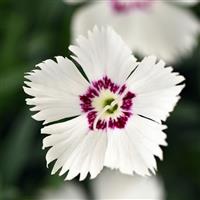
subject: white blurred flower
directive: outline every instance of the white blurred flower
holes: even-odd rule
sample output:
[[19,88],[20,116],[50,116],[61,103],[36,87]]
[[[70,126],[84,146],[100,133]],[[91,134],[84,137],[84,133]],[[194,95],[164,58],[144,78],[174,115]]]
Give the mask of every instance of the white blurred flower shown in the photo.
[[[193,6],[199,3],[200,1],[198,0],[176,0],[173,2],[180,4],[188,6]],[[66,0],[66,2],[69,2],[71,0]],[[83,2],[84,0],[81,1]]]
[[92,181],[94,193],[97,200],[104,199],[104,200],[109,199],[116,199],[120,200],[124,199],[145,200],[164,200],[165,198],[165,193],[162,181],[158,178],[154,176],[150,177],[143,177],[133,176],[135,177],[125,175],[120,173],[116,171],[107,170],[103,170],[103,171],[96,179]]
[[75,4],[85,2],[85,0],[62,0],[65,2],[69,4]]
[[187,7],[196,4],[199,0],[95,0],[86,6],[79,9],[75,14],[72,25],[72,35],[75,39],[80,34],[84,34],[95,25],[112,25],[118,33],[123,37],[127,44],[129,44],[133,51],[145,55],[149,55],[154,54],[164,59],[168,62],[173,62],[182,56],[187,55],[195,46],[197,37],[200,32],[200,23]]
[[[62,175],[68,171],[66,180],[70,180],[80,174],[80,180],[84,180],[89,172],[92,179],[98,175],[104,166],[118,169],[123,173],[132,175],[134,173],[144,176],[155,172],[156,168],[156,161],[154,155],[162,159],[162,151],[159,145],[166,145],[165,138],[167,137],[163,131],[166,127],[161,122],[166,120],[172,110],[179,99],[179,94],[185,85],[176,85],[183,81],[185,77],[173,72],[172,67],[166,67],[163,61],[156,62],[156,57],[152,56],[145,57],[141,62],[137,62],[131,51],[117,34],[110,28],[102,28],[100,31],[96,26],[93,31],[88,31],[88,38],[81,36],[77,39],[77,45],[68,47],[74,54],[72,57],[83,69],[88,78],[87,82],[73,63],[68,58],[64,58],[60,56],[56,57],[57,62],[51,60],[47,60],[37,65],[37,68],[30,72],[24,77],[30,81],[25,81],[24,91],[33,98],[26,99],[27,104],[33,106],[30,110],[37,112],[32,118],[40,121],[44,120],[44,124],[52,122],[56,122],[55,124],[46,126],[41,130],[42,134],[48,134],[43,143],[43,148],[51,147],[46,156],[47,164],[57,159],[53,168],[52,175],[62,168],[59,175]],[[57,122],[60,119],[77,116],[65,122]]]
[[76,200],[83,200],[87,199],[85,193],[82,187],[74,183],[68,182],[61,187],[55,188],[47,188],[44,190],[40,192],[38,199],[41,200]]

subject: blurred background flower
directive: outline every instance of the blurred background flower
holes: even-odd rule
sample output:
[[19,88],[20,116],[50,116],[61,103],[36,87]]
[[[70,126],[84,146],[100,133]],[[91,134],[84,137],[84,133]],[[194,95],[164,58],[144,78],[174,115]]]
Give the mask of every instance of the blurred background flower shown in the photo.
[[[104,24],[112,25],[117,32],[121,35],[129,46],[133,49],[134,53],[138,53],[144,55],[149,55],[154,54],[168,62],[173,62],[181,56],[187,56],[196,45],[196,41],[197,37],[200,32],[200,23],[188,8],[197,4],[197,1],[175,0],[172,1],[168,0],[103,0],[101,1],[95,0],[79,9],[75,14],[72,25],[73,37],[75,38],[80,34],[85,34],[95,25],[106,25]],[[65,2],[69,3],[72,1],[65,0]]]
[[[61,190],[65,185],[62,177],[49,176],[52,166],[50,164],[50,169],[46,169],[45,156],[46,152],[41,150],[42,146],[42,137],[39,131],[41,127],[34,121],[30,117],[31,114],[25,104],[25,95],[22,89],[24,72],[29,71],[36,64],[48,58],[51,58],[56,55],[69,55],[67,48],[72,37],[72,19],[84,6],[87,7],[86,3],[71,5],[64,4],[61,0],[38,0],[32,1],[22,0],[18,1],[6,0],[0,0],[0,40],[1,44],[0,59],[0,170],[0,199],[5,200],[17,200],[40,199],[41,191],[48,189],[48,193],[56,196],[46,197],[49,199],[58,200],[56,190]],[[168,136],[168,147],[164,149],[164,162],[158,162],[158,174],[164,189],[164,198],[168,200],[195,200],[199,198],[200,194],[200,129],[199,120],[200,108],[199,104],[200,100],[200,42],[198,37],[194,39],[196,41],[190,55],[183,56],[177,60],[175,59],[173,65],[181,74],[185,76],[187,85],[183,92],[181,101],[176,108],[170,119],[166,122],[169,128],[166,132]],[[70,193],[74,190],[78,193],[83,191],[83,198],[92,199],[101,191],[98,186],[96,193],[95,182],[87,180],[83,182],[73,181],[74,189],[66,184],[69,190],[63,189],[68,193],[65,198],[73,198]],[[200,5],[196,4],[183,9],[191,12],[194,17],[200,20]],[[181,28],[186,23],[182,18],[178,18]],[[114,192],[115,188],[111,188]]]
[[52,188],[47,188],[39,193],[38,196],[38,200],[53,200],[76,199],[83,200],[87,199],[87,197],[82,187],[80,187],[80,185],[70,182],[66,182],[61,185],[63,186]]
[[[119,171],[113,170],[104,169],[102,173],[95,179],[91,181],[93,193],[93,198],[96,199],[144,199],[165,200],[165,193],[162,181],[160,178],[154,176],[150,177],[146,177],[144,178],[137,176],[134,177],[122,174]],[[61,187],[51,188],[46,189],[41,191],[39,200],[46,200],[55,199],[59,200],[70,199],[87,199],[87,196],[84,190],[80,186],[80,184],[76,184],[69,182],[64,182]]]
[[134,177],[122,174],[119,171],[104,169],[102,173],[96,179],[92,180],[93,187],[95,196],[98,199],[145,199],[164,200],[165,198],[165,192],[163,186],[163,184],[160,178],[154,176],[150,177],[144,177],[134,176]]

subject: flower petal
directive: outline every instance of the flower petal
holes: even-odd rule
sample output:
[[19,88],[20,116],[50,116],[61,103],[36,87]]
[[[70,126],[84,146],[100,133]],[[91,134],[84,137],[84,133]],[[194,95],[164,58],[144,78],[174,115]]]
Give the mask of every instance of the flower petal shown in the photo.
[[[112,169],[119,169],[122,173],[126,174],[133,175],[134,172],[142,176],[147,175],[149,175],[148,168],[145,162],[134,146],[129,139],[125,131],[117,131],[117,133],[108,133],[108,145],[105,158],[105,162],[104,165]],[[123,144],[126,143],[126,145]]]
[[172,2],[185,6],[193,6],[199,3],[200,1],[198,0],[175,0]]
[[119,199],[140,200],[164,200],[165,193],[164,186],[162,181],[159,177],[153,176],[149,177],[129,176],[122,174],[115,170],[104,169],[102,173],[93,181],[92,182],[93,187],[96,195],[96,199],[108,200],[109,199],[115,200]]
[[101,132],[89,132],[82,142],[80,143],[79,147],[76,148],[73,153],[63,167],[63,168],[60,173],[61,176],[65,171],[69,169],[69,171],[67,175],[65,180],[70,180],[77,176],[80,172],[80,180],[84,180],[89,172],[91,174],[91,178],[95,178],[100,172],[103,168],[104,159],[105,155],[107,140],[107,136],[105,133]]
[[93,31],[88,33],[88,38],[81,36],[77,39],[78,46],[70,46],[69,48],[76,56],[72,56],[82,67],[86,73],[90,81],[98,80],[99,79],[106,75],[110,78],[115,82],[120,84],[124,82],[136,65],[137,65],[136,60],[131,51],[122,40],[119,35],[113,31],[110,27],[106,28],[102,28],[100,31],[97,27],[94,27]]
[[156,62],[156,57],[150,56],[143,59],[143,61],[139,64],[137,68],[127,81],[127,85],[129,86],[130,90],[134,92],[137,95],[134,99],[134,103],[133,110],[134,114],[141,115],[154,120],[158,122],[165,121],[169,114],[173,109],[179,99],[179,94],[184,87],[184,85],[176,85],[184,81],[184,77],[176,73],[171,71],[174,70],[170,67],[165,67],[165,63],[162,61]]
[[65,200],[63,199],[72,200],[87,200],[86,196],[85,198],[85,193],[83,189],[75,182],[66,182],[66,183],[61,185],[57,187],[47,186],[43,188],[39,189],[39,191],[37,195],[37,199],[40,200]]
[[[47,164],[47,165],[53,161],[57,159],[57,160],[54,166],[52,173],[54,173],[63,166],[64,163],[71,153],[82,140],[85,137],[89,130],[88,128],[88,124],[87,119],[85,115],[81,115],[81,116],[75,118],[68,121],[51,125],[42,128],[41,132],[42,134],[46,134],[50,135],[43,139],[43,149],[47,147],[51,147],[48,151],[46,156]],[[76,125],[79,124],[79,126]]]
[[154,155],[162,159],[162,151],[158,145],[166,145],[165,139],[166,135],[161,131],[166,128],[165,126],[158,124],[152,121],[135,115],[130,120],[127,124],[125,130],[114,130],[114,134],[112,131],[108,132],[108,145],[106,153],[105,162],[105,166],[109,167],[112,169],[119,169],[122,173],[129,174],[133,174],[134,172],[142,176],[149,175],[151,174],[149,172],[150,170],[153,174],[157,168],[156,161]]
[[35,69],[24,77],[30,81],[25,81],[26,86],[22,88],[24,88],[25,93],[35,98],[30,98],[26,99],[27,104],[33,106],[32,111],[37,111],[37,113],[32,117],[37,120],[45,120],[45,123],[53,122],[54,121],[69,117],[76,116],[81,114],[81,109],[79,103],[79,95],[86,91],[88,84],[87,82],[79,72],[75,65],[71,61],[66,58],[60,57],[56,57],[57,63],[52,60],[48,60],[36,66],[41,69]]
[[138,140],[140,140],[139,144],[145,148],[146,148],[150,151],[149,152],[156,156],[162,160],[163,158],[162,152],[159,146],[159,145],[166,146],[167,144],[165,140],[166,140],[166,134],[162,131],[167,128],[165,125],[159,124],[148,119],[136,115],[134,116],[133,116],[127,124],[126,132],[128,133],[130,137],[134,138],[138,137]]
[[[43,141],[43,148],[52,146],[47,153],[46,157],[47,161],[47,166],[51,161],[57,160],[52,170],[52,174],[54,174],[61,168],[62,168],[59,174],[60,176],[68,171],[68,173],[65,180],[70,180],[80,174],[80,180],[85,179],[89,172],[91,174],[91,178],[95,178],[102,169],[103,167],[104,160],[107,143],[107,134],[100,132],[95,132],[89,131],[87,119],[85,115],[83,115],[69,121],[52,125],[47,126],[42,129],[42,133],[49,134]],[[76,125],[79,124],[79,126]]]
[[[133,51],[144,55],[149,55],[154,54],[167,61],[168,62],[175,62],[180,56],[187,55],[193,48],[197,44],[196,41],[200,31],[200,24],[197,18],[187,9],[173,4],[173,3],[165,1],[156,1],[152,2],[152,6],[150,8],[142,10],[134,10],[128,13],[117,13],[112,10],[111,7],[107,1],[95,1],[90,5],[86,6],[77,11],[74,18],[72,27],[74,38],[75,38],[80,34],[84,34],[95,25],[101,26],[104,25],[111,25],[124,39],[127,44],[129,44]],[[99,13],[104,13],[100,15]]]

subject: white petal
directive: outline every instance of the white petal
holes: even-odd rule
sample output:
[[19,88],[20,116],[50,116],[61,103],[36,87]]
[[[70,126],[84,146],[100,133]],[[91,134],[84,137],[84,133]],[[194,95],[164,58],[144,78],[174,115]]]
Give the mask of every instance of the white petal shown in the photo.
[[51,161],[57,160],[52,170],[52,174],[54,174],[61,168],[62,168],[59,174],[60,176],[69,171],[65,180],[70,180],[80,174],[80,180],[85,179],[89,172],[91,174],[91,178],[95,178],[99,174],[103,167],[106,148],[107,146],[107,137],[106,133],[100,132],[95,132],[89,131],[88,126],[87,118],[83,115],[66,122],[56,124],[45,127],[41,130],[43,134],[51,134],[43,140],[43,148],[52,146],[47,153],[46,157],[47,161],[47,166]]
[[48,188],[42,188],[38,195],[37,199],[40,200],[62,200],[66,199],[71,200],[69,199],[78,200],[86,200],[84,191],[82,189],[76,182],[66,182],[64,185],[62,182],[62,185],[58,187],[53,188],[49,186]]
[[198,4],[200,1],[198,0],[175,0],[172,2],[185,6],[192,6]]
[[[159,146],[160,145],[166,145],[165,137],[166,139],[166,135],[161,131],[167,127],[164,126],[147,119],[134,115],[129,120],[125,129],[125,133],[124,135],[127,139],[127,145],[129,142],[130,148],[130,156],[132,151],[134,151],[135,156],[132,153],[132,160],[135,165],[137,164],[142,166],[143,168],[143,173],[140,168],[136,168],[133,164],[133,169],[137,174],[144,175],[149,175],[148,170],[154,173],[157,168],[156,161],[154,157],[155,156],[160,157],[158,158],[162,159],[162,151]],[[136,157],[135,155],[137,155],[137,159],[136,161]]]
[[105,161],[104,165],[112,169],[121,169],[119,170],[123,173],[129,174],[133,174],[132,162],[130,156],[130,154],[128,150],[128,141],[126,141],[126,137],[124,133],[124,131],[118,130],[113,130],[115,131],[110,131],[106,134],[108,134],[108,145],[106,153]]
[[75,39],[80,34],[85,34],[87,30],[92,28],[95,25],[101,26],[104,25],[111,25],[122,37],[125,41],[134,51],[143,55],[149,55],[154,54],[167,61],[168,62],[173,62],[180,57],[189,53],[196,44],[197,37],[200,32],[200,24],[196,17],[188,10],[184,8],[176,6],[169,2],[163,1],[154,1],[149,9],[140,10],[134,10],[128,13],[114,13],[107,1],[94,1],[91,5],[83,7],[76,13],[73,22],[73,34]]
[[133,139],[141,141],[140,142],[137,142],[143,146],[143,148],[147,148],[151,154],[156,156],[160,158],[161,159],[163,158],[161,149],[160,149],[159,145],[166,146],[167,144],[165,140],[166,140],[166,134],[162,131],[167,128],[166,127],[165,125],[162,125],[145,118],[135,115],[133,115],[128,122],[126,128],[126,130],[127,134]]
[[169,114],[173,109],[179,99],[179,94],[184,87],[184,85],[176,85],[183,81],[184,77],[179,75],[179,74],[171,71],[174,70],[170,67],[165,67],[165,64],[162,60],[156,63],[156,59],[153,55],[148,57],[144,58],[144,60],[139,64],[137,68],[129,78],[127,81],[127,84],[132,92],[136,94],[136,96],[133,101],[133,110],[134,114],[142,115],[146,117],[154,120],[158,122],[162,120],[165,121]]
[[129,176],[122,174],[117,171],[113,171],[106,169],[104,169],[102,173],[94,180],[92,182],[94,190],[94,192],[96,195],[96,199],[123,199],[148,200],[164,200],[165,193],[163,184],[160,178],[154,176],[148,177]]
[[100,31],[96,26],[92,32],[88,31],[88,38],[81,36],[77,39],[78,46],[70,46],[69,49],[76,55],[72,57],[80,64],[87,75],[90,81],[93,81],[101,78],[106,75],[114,81],[118,83],[123,83],[137,64],[135,59],[132,55],[131,51],[125,44],[117,33],[114,32],[110,27],[106,28],[101,28]]
[[154,155],[162,159],[162,151],[159,145],[165,145],[167,144],[165,140],[167,136],[161,131],[166,128],[166,127],[147,119],[134,115],[128,122],[125,130],[112,130],[108,132],[108,144],[106,152],[105,161],[104,165],[112,169],[119,169],[123,173],[132,175],[131,174],[135,173],[143,176],[150,175],[150,172],[154,173],[157,168],[156,161]]
[[123,173],[132,175],[134,172],[142,176],[149,175],[150,175],[149,170],[150,168],[154,173],[154,168],[156,168],[156,164],[152,153],[146,151],[148,150],[143,146],[139,149],[137,142],[139,141],[132,141],[132,137],[131,139],[129,135],[125,130],[113,130],[115,131],[110,131],[106,134],[108,134],[108,146],[106,152],[105,161],[104,165],[112,169],[118,169]]
[[[103,168],[104,161],[105,157],[105,153],[107,146],[107,137],[106,133],[103,132],[98,134],[101,134],[99,138],[98,139],[97,143],[93,150],[92,156],[91,157],[91,161],[89,170],[91,175],[91,178],[95,178]],[[97,133],[92,133],[95,134]]]
[[[85,115],[80,116],[66,122],[59,123],[51,125],[44,127],[41,131],[42,134],[48,134],[50,135],[43,139],[43,148],[50,147],[51,147],[48,151],[46,156],[47,164],[47,165],[51,162],[57,159],[57,160],[54,166],[52,173],[54,173],[63,166],[65,162],[71,155],[71,154],[76,147],[80,144],[89,131],[87,119]],[[78,124],[79,126],[76,125]]]
[[70,180],[77,176],[79,173],[80,175],[80,180],[83,180],[87,175],[89,173],[91,174],[91,178],[95,178],[100,172],[103,168],[103,162],[104,160],[107,141],[107,136],[105,133],[101,132],[89,132],[85,137],[84,139],[77,147],[73,152],[69,158],[65,163],[60,173],[60,175],[64,174],[65,172],[69,170],[69,171],[65,180]]
[[35,98],[30,98],[26,99],[27,104],[33,106],[32,111],[37,111],[37,114],[33,115],[33,118],[37,120],[45,120],[45,123],[53,122],[54,121],[73,116],[80,115],[81,111],[79,103],[79,95],[83,94],[86,90],[88,86],[87,82],[79,72],[75,65],[71,61],[66,58],[60,57],[56,57],[57,63],[52,60],[47,60],[37,66],[41,69],[37,68],[24,77],[30,81],[25,81],[26,86],[23,88],[26,93]]
[[[93,148],[95,147],[98,137],[94,137],[97,135],[92,134],[89,132],[74,150],[67,160],[66,161],[62,168],[61,173],[60,171],[59,175],[62,175],[69,170],[65,180],[70,180],[77,176],[80,172],[81,174],[81,169],[82,165],[89,154],[91,154]],[[88,169],[87,170],[88,172]]]

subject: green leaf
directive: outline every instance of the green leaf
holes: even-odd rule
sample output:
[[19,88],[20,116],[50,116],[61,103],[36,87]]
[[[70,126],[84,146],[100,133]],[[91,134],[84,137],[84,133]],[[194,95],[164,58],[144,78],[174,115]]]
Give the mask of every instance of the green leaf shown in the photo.
[[1,147],[1,162],[0,167],[4,183],[8,184],[15,183],[20,175],[21,175],[23,169],[29,158],[32,154],[31,153],[34,149],[33,144],[35,133],[37,133],[35,124],[34,122],[27,113],[23,111],[18,117],[17,119],[12,126],[6,138]]

